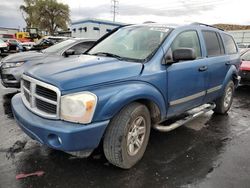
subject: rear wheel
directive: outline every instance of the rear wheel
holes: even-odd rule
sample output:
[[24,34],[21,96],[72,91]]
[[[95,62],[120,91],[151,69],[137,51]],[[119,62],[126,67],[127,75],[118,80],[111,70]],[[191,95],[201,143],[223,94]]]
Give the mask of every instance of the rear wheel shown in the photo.
[[215,107],[214,112],[218,113],[219,114],[223,114],[227,113],[227,112],[230,108],[232,104],[233,100],[234,90],[235,89],[233,81],[229,81],[231,82],[228,82],[227,86],[225,87],[223,96],[219,98],[215,101],[216,105],[216,109]]
[[104,137],[103,145],[104,149],[104,153],[109,162],[121,168],[128,169],[137,163],[142,157],[146,149],[150,133],[151,124],[149,111],[146,106],[139,103],[133,103],[121,110],[111,121],[108,127]]

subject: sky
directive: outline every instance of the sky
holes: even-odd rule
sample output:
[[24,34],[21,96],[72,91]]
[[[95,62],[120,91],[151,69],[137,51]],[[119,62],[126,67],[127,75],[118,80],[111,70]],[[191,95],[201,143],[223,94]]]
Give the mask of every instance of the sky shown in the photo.
[[[173,24],[178,24],[194,22],[200,22],[208,24],[224,23],[231,24],[237,24],[250,25],[250,15],[249,13],[250,1],[248,0],[174,0],[119,0],[117,10],[116,21],[126,23],[130,23],[134,24],[138,23],[142,23],[146,21],[152,21],[160,23]],[[87,18],[98,18],[108,20],[112,20],[113,16],[111,12],[111,0],[90,0],[86,1],[80,0],[58,0],[58,2],[68,4],[70,8],[71,21],[75,21]],[[19,9],[20,5],[23,4],[23,0],[0,0],[0,27],[12,27],[21,29],[25,27],[25,23],[22,14]]]

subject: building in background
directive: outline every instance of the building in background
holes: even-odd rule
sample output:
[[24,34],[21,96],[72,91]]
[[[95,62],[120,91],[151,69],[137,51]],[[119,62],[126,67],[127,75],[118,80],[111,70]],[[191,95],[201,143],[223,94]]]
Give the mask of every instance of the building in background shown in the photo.
[[13,35],[19,31],[19,29],[15,28],[10,28],[0,27],[0,34],[12,34]]
[[71,23],[71,27],[72,37],[82,38],[86,38],[97,39],[101,37],[105,34],[109,32],[115,28],[120,26],[127,25],[124,23],[114,22],[105,20],[97,19],[84,19],[79,21],[73,22]]

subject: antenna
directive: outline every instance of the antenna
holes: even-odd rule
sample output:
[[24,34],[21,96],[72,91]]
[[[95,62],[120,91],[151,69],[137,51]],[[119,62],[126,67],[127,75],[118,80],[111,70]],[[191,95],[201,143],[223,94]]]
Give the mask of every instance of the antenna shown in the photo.
[[118,14],[117,8],[118,10],[118,5],[119,1],[117,0],[111,0],[112,5],[111,6],[111,12],[113,15],[113,22],[115,22],[116,14]]

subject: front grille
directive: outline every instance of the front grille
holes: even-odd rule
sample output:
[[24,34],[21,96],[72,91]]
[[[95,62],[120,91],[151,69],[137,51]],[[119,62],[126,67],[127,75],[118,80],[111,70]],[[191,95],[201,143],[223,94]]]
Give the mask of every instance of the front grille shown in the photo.
[[57,101],[57,94],[56,92],[46,88],[42,87],[38,85],[37,85],[36,89],[36,93],[39,95],[54,101]]
[[45,112],[49,114],[56,114],[57,107],[56,105],[45,102],[39,99],[36,99],[36,107],[40,110]]
[[24,87],[28,89],[29,91],[30,89],[30,82],[26,80],[23,80],[23,83]]
[[15,81],[16,80],[14,76],[9,74],[6,76],[8,80],[13,81]]
[[25,99],[28,100],[26,101],[30,103],[30,94],[29,93],[25,91],[24,93]]
[[14,76],[9,74],[2,74],[1,78],[2,76],[2,79],[6,79],[10,81],[15,81],[16,80]]
[[21,81],[21,85],[22,99],[27,108],[31,110],[33,112],[41,116],[49,118],[58,119],[59,117],[59,105],[60,93],[59,89],[54,86],[45,83],[27,76],[23,74],[23,77]]

